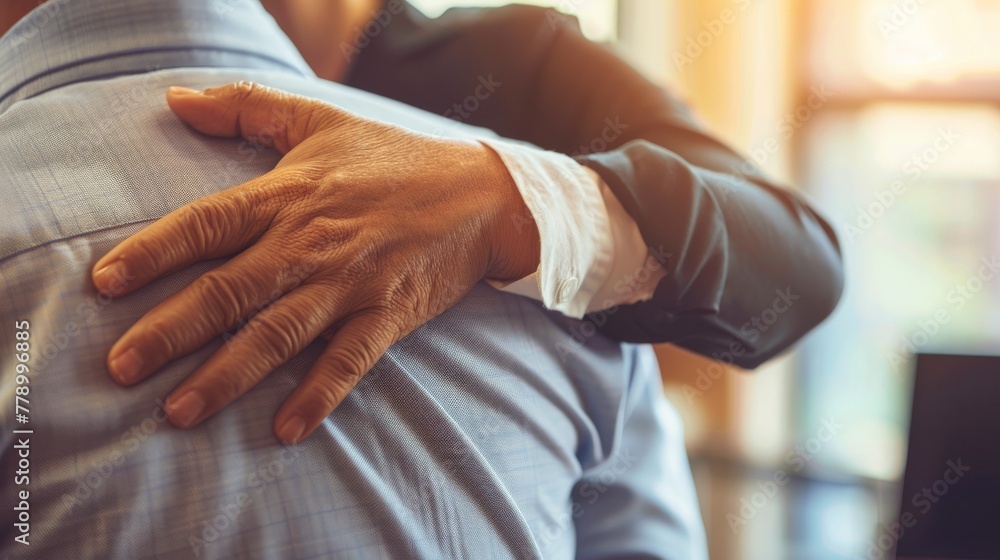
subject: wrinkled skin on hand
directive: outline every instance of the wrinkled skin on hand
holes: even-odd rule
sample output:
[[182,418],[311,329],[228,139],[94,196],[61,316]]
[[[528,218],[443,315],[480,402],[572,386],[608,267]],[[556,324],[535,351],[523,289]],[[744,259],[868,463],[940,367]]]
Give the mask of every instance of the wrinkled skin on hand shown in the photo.
[[322,335],[329,340],[325,351],[275,415],[275,433],[284,443],[298,443],[321,423],[393,343],[458,302],[480,279],[514,280],[535,272],[539,257],[538,231],[513,218],[530,215],[499,156],[479,142],[432,137],[359,117],[328,104],[246,82],[199,91],[171,87],[167,102],[177,116],[204,135],[243,138],[272,146],[285,155],[272,172],[246,183],[189,203],[118,245],[94,266],[93,281],[102,290],[123,273],[136,277],[119,294],[130,292],[199,261],[233,255],[228,262],[208,272],[148,312],[119,339],[107,355],[111,377],[125,386],[138,383],[165,365],[195,351],[217,337],[239,327],[238,333],[170,393],[165,408],[172,424],[182,428],[194,426],[220,410]]

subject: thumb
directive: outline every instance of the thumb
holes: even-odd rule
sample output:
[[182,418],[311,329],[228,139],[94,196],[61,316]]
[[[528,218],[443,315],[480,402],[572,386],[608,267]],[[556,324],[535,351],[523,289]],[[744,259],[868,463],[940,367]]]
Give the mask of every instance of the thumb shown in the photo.
[[334,107],[319,101],[246,81],[197,91],[190,88],[170,87],[167,94],[167,102],[172,111],[183,121],[201,133],[221,137],[240,137],[259,144],[273,147],[284,154],[322,128],[333,125],[340,111]]

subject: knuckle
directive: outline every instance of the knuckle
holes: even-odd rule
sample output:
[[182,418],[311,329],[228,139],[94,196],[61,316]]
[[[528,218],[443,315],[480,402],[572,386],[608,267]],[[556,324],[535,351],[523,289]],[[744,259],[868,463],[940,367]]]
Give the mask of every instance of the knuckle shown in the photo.
[[253,380],[252,375],[247,369],[230,369],[232,370],[221,371],[214,375],[210,380],[211,392],[217,400],[223,403],[229,402],[237,398],[241,395],[253,385]]
[[[277,292],[288,293],[301,286],[313,284],[313,279],[322,264],[323,261],[314,257],[298,257],[288,260],[287,264],[280,274],[279,281],[279,288],[273,291],[272,294],[276,294]],[[309,309],[308,312],[314,312],[322,302],[318,302],[317,305]],[[277,297],[272,297],[271,300],[277,299]]]
[[238,107],[241,106],[248,101],[251,97],[260,92],[263,86],[261,86],[252,81],[244,80],[233,83],[233,88],[231,94],[231,100],[234,105]]
[[[275,174],[275,183],[283,190],[292,190],[296,195],[300,195],[304,192],[311,192],[320,182],[317,178],[318,173],[316,169],[307,165],[296,165],[282,169],[279,173]],[[312,189],[306,189],[306,187],[312,187]]]
[[270,310],[263,310],[253,322],[244,328],[252,329],[253,345],[268,357],[265,361],[270,364],[283,362],[295,355],[300,348],[302,342],[305,338],[305,333],[302,326],[294,321],[284,321],[274,316],[274,312]]
[[309,195],[316,191],[319,183],[313,171],[302,166],[294,166],[275,170],[245,185],[223,192],[232,198],[235,206],[242,215],[250,216],[257,229],[272,222],[279,215],[282,221],[298,222],[299,212],[312,210],[307,201]]
[[316,280],[321,284],[323,278],[326,273],[325,269],[329,263],[329,251],[318,247],[310,247],[306,241],[299,248],[302,253],[297,253],[295,263],[296,269],[291,272],[295,278],[301,278],[300,283],[313,283],[313,276],[317,276]]
[[295,103],[293,103],[289,122],[294,123],[293,129],[296,138],[289,138],[294,143],[298,143],[306,137],[325,127],[330,125],[337,112],[329,105],[308,98],[297,98]]
[[332,378],[327,378],[318,383],[312,392],[313,398],[317,401],[323,412],[327,414],[335,409],[347,394],[353,385],[344,389],[343,383]]
[[369,361],[368,351],[358,342],[341,342],[337,349],[330,354],[328,362],[330,367],[332,381],[336,383],[342,388],[348,390],[356,385],[363,375],[367,372]]
[[232,231],[236,217],[228,206],[219,197],[211,197],[194,201],[183,207],[178,212],[177,219],[178,237],[186,244],[186,248],[190,254],[200,254],[217,250],[226,236]]
[[327,271],[335,274],[339,283],[346,278],[350,278],[348,267],[352,258],[350,244],[358,235],[357,229],[347,221],[338,218],[325,216],[313,216],[308,219],[303,226],[297,229],[290,253],[295,255],[295,262],[299,264],[303,270],[311,272]]
[[416,303],[411,300],[400,298],[396,301],[392,301],[387,304],[376,306],[369,311],[375,319],[375,327],[371,337],[376,340],[392,339],[401,334],[410,332],[417,321],[418,313],[416,307]]
[[136,237],[131,241],[124,258],[128,259],[130,266],[130,270],[141,271],[153,270],[155,267],[154,263],[169,262],[177,259],[179,255],[172,255],[173,250],[173,244],[166,244],[158,240],[151,240],[146,236],[141,235]]
[[298,165],[281,171],[279,175],[275,178],[274,189],[278,198],[284,206],[289,206],[299,210],[311,211],[315,209],[307,205],[314,203],[307,198],[320,190],[323,184],[323,171],[306,165]]
[[354,359],[343,355],[339,356],[330,355],[328,364],[330,368],[317,385],[315,394],[325,410],[333,410],[351,391],[360,381],[365,372],[357,369],[352,368],[343,364],[351,363]]
[[406,333],[439,312],[442,303],[448,303],[443,301],[437,302],[433,299],[433,292],[435,288],[442,291],[447,290],[446,286],[434,286],[425,278],[406,274],[396,279],[384,290],[382,297],[383,304],[378,307],[376,311],[381,323],[388,323],[395,327],[399,333]]
[[306,250],[310,252],[325,253],[342,246],[348,243],[357,237],[358,233],[355,227],[347,220],[334,217],[322,216],[315,216],[310,218],[303,232],[302,241]]
[[149,322],[146,329],[146,337],[147,351],[151,351],[152,355],[160,359],[168,359],[176,355],[180,351],[182,344],[178,337],[178,331],[171,322],[163,318],[158,317],[154,317]]
[[376,278],[389,261],[389,257],[394,248],[383,241],[378,234],[370,231],[365,233],[352,228],[350,237],[340,242],[340,245],[351,245],[345,257],[344,270],[349,276],[357,278]]
[[[280,99],[284,94],[278,91],[251,81],[244,80],[234,84],[234,90],[231,94],[230,104],[230,111],[236,112],[239,132],[249,140],[264,146],[274,146],[275,139],[284,136],[288,121],[283,115],[282,104],[278,103],[272,108],[272,103],[276,98]],[[267,110],[275,111],[275,117],[269,121],[261,116]]]
[[226,327],[230,327],[238,322],[242,314],[242,310],[249,308],[244,289],[239,279],[230,274],[216,268],[207,272],[200,277],[191,285],[194,295],[204,306],[202,311],[217,316]]

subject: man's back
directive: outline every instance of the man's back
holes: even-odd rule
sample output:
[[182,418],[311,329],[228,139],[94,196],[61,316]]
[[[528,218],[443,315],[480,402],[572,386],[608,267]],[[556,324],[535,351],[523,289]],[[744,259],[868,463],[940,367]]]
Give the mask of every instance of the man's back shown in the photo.
[[[663,429],[677,427],[658,407],[654,361],[648,348],[624,347],[595,335],[578,344],[573,323],[533,303],[480,285],[460,304],[392,348],[317,432],[297,447],[277,446],[270,427],[275,410],[323,348],[315,343],[226,410],[193,431],[177,431],[165,423],[161,398],[223,343],[215,342],[132,389],[121,389],[108,379],[104,363],[109,346],[141,315],[218,262],[200,265],[125,297],[95,293],[87,273],[99,257],[123,239],[185,202],[261,175],[275,165],[278,155],[249,143],[200,137],[173,117],[162,98],[168,85],[202,87],[246,79],[327,100],[364,115],[440,134],[485,134],[338,86],[316,81],[254,4],[217,13],[195,3],[163,2],[132,9],[123,4],[63,5],[52,16],[60,25],[16,28],[0,42],[0,57],[13,45],[23,64],[46,37],[46,57],[67,59],[0,72],[0,195],[8,206],[8,217],[0,223],[0,341],[14,345],[20,320],[30,324],[28,423],[17,425],[14,407],[16,354],[3,353],[3,477],[15,481],[20,440],[30,447],[28,484],[4,484],[4,504],[17,504],[20,491],[30,491],[30,546],[15,543],[17,512],[4,505],[4,556],[57,558],[324,557],[521,558],[587,556],[583,526],[609,541],[629,529],[601,522],[636,506],[647,524],[631,528],[674,529],[674,535],[647,536],[633,550],[670,543],[698,550],[700,537],[684,466],[647,457],[665,449]],[[69,32],[64,50],[51,46],[53,26],[86,30],[127,13],[129,31],[114,23],[100,39],[114,46],[76,53],[69,44],[96,42]],[[631,484],[663,476],[680,483],[667,496],[625,496],[639,489]],[[235,38],[245,34],[268,46],[255,49]],[[123,57],[131,40],[146,49]]]

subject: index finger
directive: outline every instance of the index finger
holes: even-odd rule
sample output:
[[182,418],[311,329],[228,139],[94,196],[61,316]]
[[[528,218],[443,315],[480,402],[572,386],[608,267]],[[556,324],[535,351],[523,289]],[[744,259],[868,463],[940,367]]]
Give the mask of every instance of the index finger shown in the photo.
[[267,205],[255,203],[239,187],[196,200],[172,212],[119,244],[96,263],[92,272],[92,280],[99,290],[117,296],[129,293],[156,279],[180,270],[196,262],[229,255],[246,248],[263,234],[274,215]]

